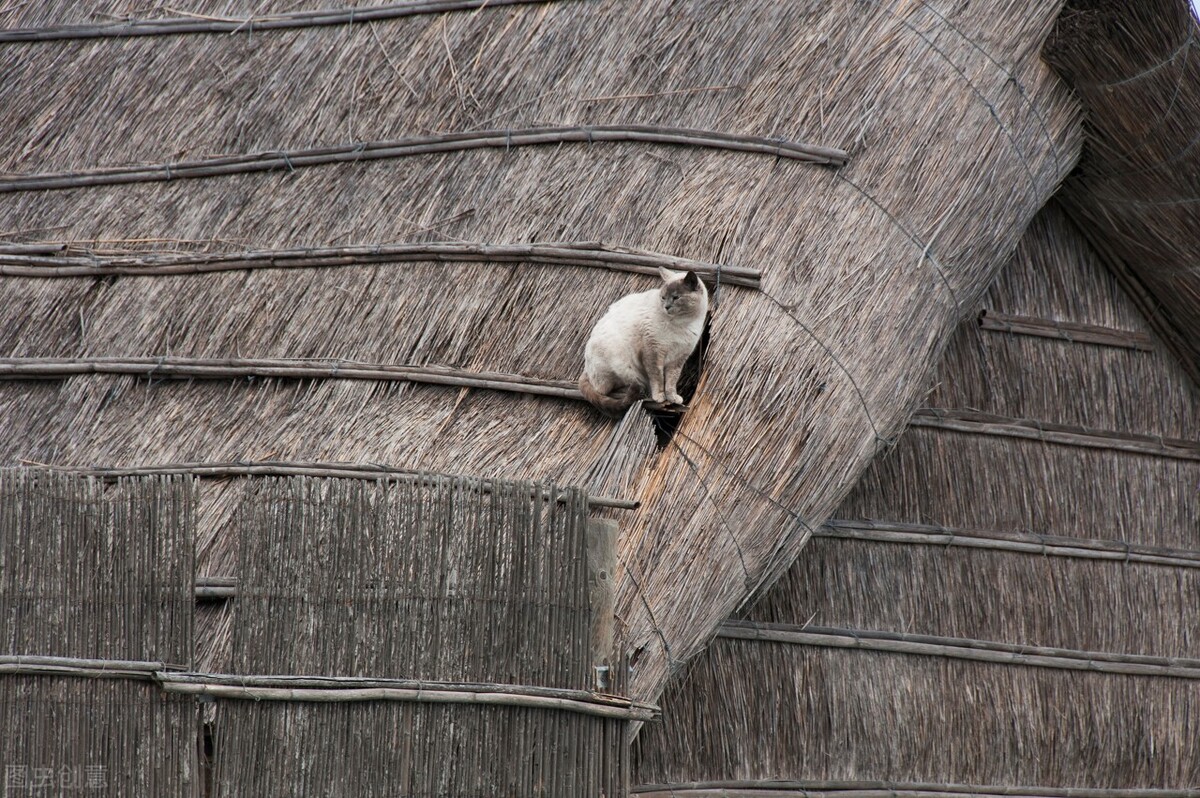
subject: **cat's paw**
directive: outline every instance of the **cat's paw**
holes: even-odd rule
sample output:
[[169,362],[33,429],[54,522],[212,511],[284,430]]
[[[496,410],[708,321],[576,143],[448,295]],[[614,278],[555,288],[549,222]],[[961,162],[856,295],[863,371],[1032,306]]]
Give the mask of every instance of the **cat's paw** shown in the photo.
[[650,397],[653,402],[661,405],[667,403],[667,397],[665,392],[660,391],[658,392],[652,392]]
[[671,404],[680,405],[684,405],[684,400],[682,396],[677,393],[671,393],[666,396],[667,403]]

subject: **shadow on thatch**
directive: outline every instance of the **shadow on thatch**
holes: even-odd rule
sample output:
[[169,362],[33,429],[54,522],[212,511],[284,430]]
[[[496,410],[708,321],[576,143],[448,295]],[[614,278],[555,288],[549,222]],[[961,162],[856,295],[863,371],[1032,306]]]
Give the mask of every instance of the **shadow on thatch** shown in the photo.
[[1087,112],[1085,127],[1087,145],[1079,168],[1065,185],[1062,197],[1067,208],[1084,228],[1093,244],[1169,346],[1179,354],[1194,381],[1200,382],[1200,212],[1200,30],[1200,26],[1186,0],[1145,0],[1137,3],[1114,0],[1070,0],[1047,49],[1047,58],[1072,84]]

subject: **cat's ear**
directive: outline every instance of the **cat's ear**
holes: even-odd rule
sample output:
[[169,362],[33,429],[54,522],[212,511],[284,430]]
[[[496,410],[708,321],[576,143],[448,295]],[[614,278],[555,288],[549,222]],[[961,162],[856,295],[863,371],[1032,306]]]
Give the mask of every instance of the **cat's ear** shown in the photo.
[[696,273],[688,271],[683,281],[683,287],[689,290],[698,290],[700,287],[700,281]]
[[685,276],[684,272],[667,269],[663,267],[658,267],[658,271],[662,280],[665,282],[671,282]]

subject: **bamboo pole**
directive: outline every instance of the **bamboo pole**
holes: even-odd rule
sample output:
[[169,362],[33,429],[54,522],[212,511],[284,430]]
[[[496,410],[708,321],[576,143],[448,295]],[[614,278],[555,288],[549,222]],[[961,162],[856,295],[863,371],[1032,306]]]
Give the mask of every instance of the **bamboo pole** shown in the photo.
[[174,180],[280,170],[294,171],[303,167],[487,148],[505,148],[545,144],[615,142],[663,144],[736,151],[804,161],[837,167],[848,163],[848,154],[842,150],[786,140],[693,129],[642,125],[606,126],[573,126],[465,132],[311,149],[222,156],[200,160],[53,173],[37,173],[0,179],[0,192],[36,191]]
[[225,600],[235,598],[237,594],[237,586],[236,579],[229,577],[197,577],[194,586],[196,600]]
[[60,253],[66,250],[68,245],[64,243],[39,243],[0,243],[0,255],[16,256],[20,257],[46,255]]
[[925,408],[917,411],[910,421],[910,426],[935,428],[973,434],[1020,438],[1063,445],[1108,450],[1186,460],[1200,460],[1200,442],[1090,429],[1037,421],[1012,418],[966,410]]
[[1200,551],[1128,544],[1120,541],[979,530],[969,530],[925,525],[890,522],[832,520],[814,531],[813,537],[832,539],[846,539],[924,545],[951,546],[1083,559],[1162,565],[1189,568],[1200,567]]
[[710,282],[720,279],[721,283],[758,289],[761,278],[761,270],[712,263],[651,252],[620,249],[589,242],[558,242],[542,244],[494,244],[467,242],[428,242],[365,246],[262,250],[225,253],[200,253],[171,255],[133,254],[111,257],[49,257],[45,254],[66,250],[66,244],[30,244],[30,250],[9,252],[0,245],[0,276],[51,278],[79,277],[188,275],[237,270],[346,267],[382,263],[435,261],[443,262],[535,263],[544,265],[582,266],[656,276],[659,267],[696,273]]
[[[423,471],[361,463],[333,463],[266,461],[238,461],[221,463],[204,463],[200,462],[120,467],[50,465],[50,469],[114,480],[127,477],[181,474],[205,478],[224,478],[254,476],[307,476],[332,478],[381,479],[379,478],[421,480]],[[588,496],[590,506],[617,509],[639,509],[640,501],[603,496]],[[492,480],[479,481],[481,492],[490,493],[493,485]],[[566,495],[554,497],[560,502],[566,501]]]
[[0,655],[0,675],[51,675],[93,678],[120,678],[153,680],[156,673],[165,671],[169,666],[157,661],[112,660],[30,655]]
[[677,796],[692,798],[790,798],[886,798],[942,798],[967,795],[1001,798],[1200,798],[1200,789],[1105,789],[994,785],[979,785],[866,781],[764,780],[723,780],[715,781],[639,785],[632,788],[631,793],[646,798],[670,798]]
[[0,32],[0,42],[29,42],[74,39],[124,38],[141,36],[224,33],[255,33],[272,30],[338,25],[387,20],[422,14],[436,14],[513,5],[541,4],[557,0],[419,0],[373,7],[282,13],[257,18],[231,19],[199,19],[192,17],[132,20],[100,25],[77,25],[14,29]]
[[824,647],[849,648],[962,659],[985,662],[1131,675],[1164,676],[1200,680],[1200,660],[1016,645],[963,638],[953,638],[890,632],[759,623],[747,621],[727,621],[718,630],[719,637]]
[[1164,309],[1161,302],[1147,289],[1142,279],[1112,247],[1099,237],[1091,236],[1089,242],[1105,267],[1116,279],[1118,283],[1148,323],[1164,346],[1195,383],[1200,384],[1200,360],[1189,338],[1176,324]]
[[1003,314],[985,310],[980,313],[979,322],[981,329],[998,332],[1063,340],[1075,343],[1084,343],[1143,351],[1154,351],[1154,339],[1147,333],[1072,322],[1063,322],[1026,316]]
[[[657,718],[659,714],[657,707],[611,696],[600,696],[579,691],[553,691],[543,687],[537,692],[514,685],[471,685],[440,685],[427,682],[415,687],[389,685],[380,679],[367,687],[350,680],[278,677],[242,677],[234,675],[183,674],[159,673],[158,683],[166,692],[234,699],[320,702],[403,701],[416,702],[513,706],[565,711],[615,719],[645,721]],[[299,686],[320,681],[322,686]]]
[[205,358],[161,357],[155,358],[82,357],[78,358],[0,358],[0,378],[60,378],[83,374],[124,374],[154,378],[182,379],[187,378],[216,379],[252,377],[302,379],[346,379],[406,382],[496,390],[585,401],[573,382],[532,379],[521,375],[471,371],[446,367],[422,367],[386,364],[370,364],[337,359]]

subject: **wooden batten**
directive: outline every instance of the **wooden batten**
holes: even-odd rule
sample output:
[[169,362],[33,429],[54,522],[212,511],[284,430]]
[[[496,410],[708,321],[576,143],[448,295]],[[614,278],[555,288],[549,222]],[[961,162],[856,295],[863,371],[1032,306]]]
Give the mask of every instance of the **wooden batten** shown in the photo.
[[596,690],[610,691],[615,675],[616,660],[615,639],[615,603],[617,551],[619,528],[616,521],[609,519],[592,519],[588,521],[587,536],[587,568],[590,603],[592,615],[591,636],[591,649],[593,665],[596,670]]

